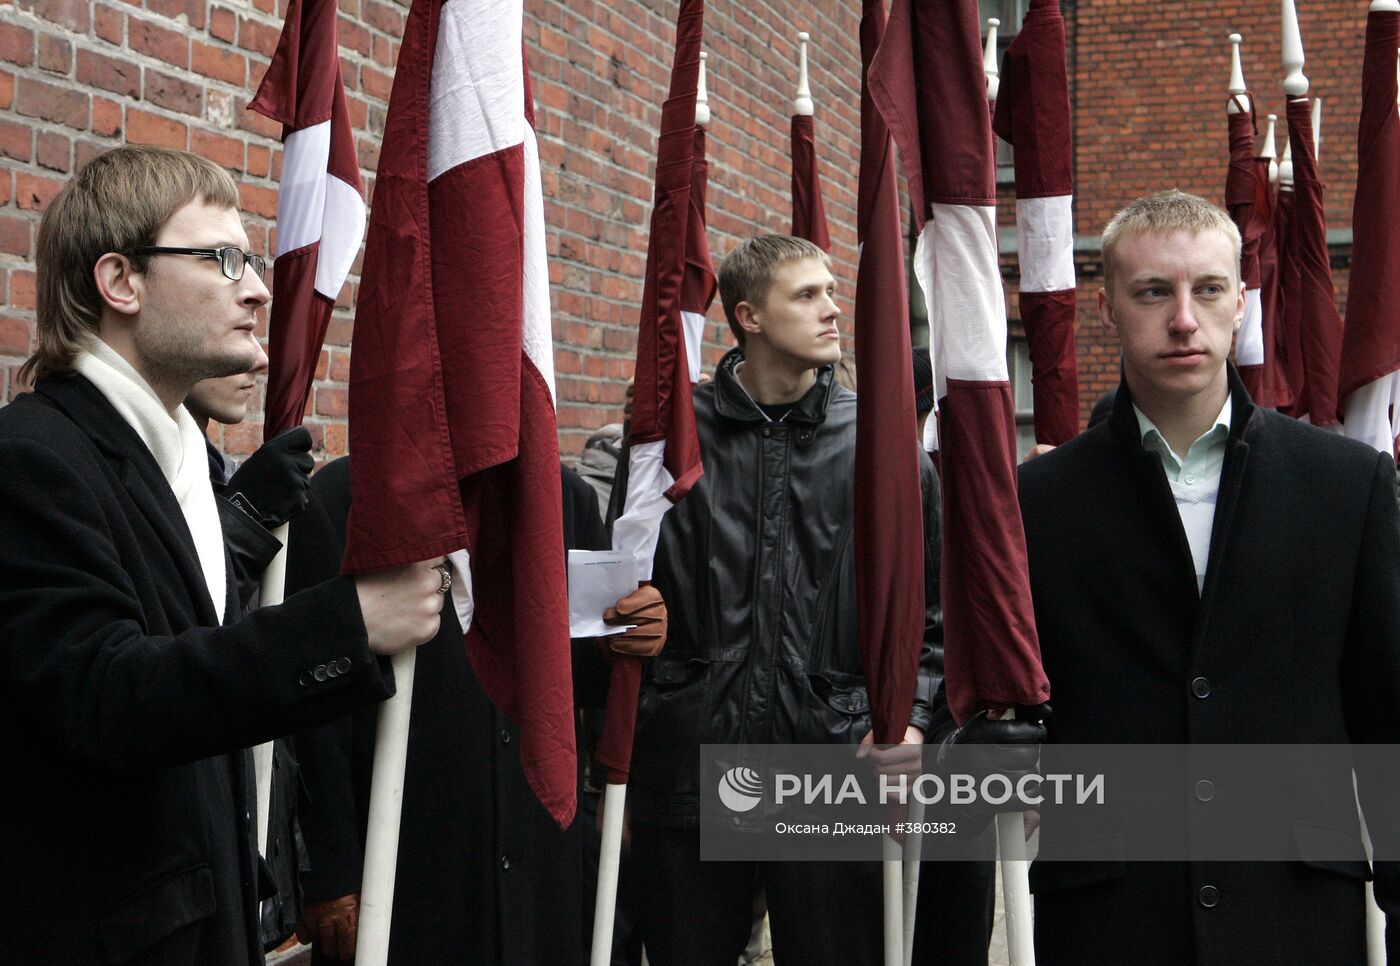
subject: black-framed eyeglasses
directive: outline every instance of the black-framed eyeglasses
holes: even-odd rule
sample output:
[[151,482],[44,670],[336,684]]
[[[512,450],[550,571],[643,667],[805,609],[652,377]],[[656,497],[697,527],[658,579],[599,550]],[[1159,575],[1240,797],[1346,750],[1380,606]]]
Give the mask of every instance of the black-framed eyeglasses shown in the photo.
[[199,256],[218,260],[223,274],[231,280],[237,281],[242,279],[245,265],[250,266],[259,278],[265,277],[266,261],[261,255],[244,251],[235,247],[224,247],[209,249],[157,246],[146,246],[131,250],[128,255],[182,254]]

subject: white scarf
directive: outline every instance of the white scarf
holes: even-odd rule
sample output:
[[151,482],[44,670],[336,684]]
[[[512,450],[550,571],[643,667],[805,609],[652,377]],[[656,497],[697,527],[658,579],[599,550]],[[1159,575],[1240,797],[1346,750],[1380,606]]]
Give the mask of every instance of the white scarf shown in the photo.
[[100,339],[93,339],[76,359],[75,368],[95,386],[139,436],[153,456],[179,504],[191,534],[215,612],[222,624],[227,594],[223,534],[209,475],[204,436],[184,406],[178,407],[173,418],[152,388],[122,356]]

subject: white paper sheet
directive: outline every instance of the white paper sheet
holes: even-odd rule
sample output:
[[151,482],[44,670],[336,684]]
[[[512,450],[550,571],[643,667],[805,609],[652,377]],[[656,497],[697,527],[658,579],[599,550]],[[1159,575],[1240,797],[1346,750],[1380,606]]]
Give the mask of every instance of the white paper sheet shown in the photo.
[[595,637],[622,633],[627,626],[609,626],[603,623],[603,612],[637,589],[637,572],[635,555],[630,551],[596,551],[570,550],[568,554],[568,573],[571,637]]

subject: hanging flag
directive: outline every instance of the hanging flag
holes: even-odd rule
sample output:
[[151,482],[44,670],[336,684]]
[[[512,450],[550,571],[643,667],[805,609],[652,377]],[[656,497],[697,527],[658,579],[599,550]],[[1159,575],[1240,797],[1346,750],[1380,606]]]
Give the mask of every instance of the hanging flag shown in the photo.
[[1276,196],[1273,225],[1277,260],[1276,293],[1276,329],[1273,343],[1276,398],[1279,409],[1286,414],[1296,416],[1295,407],[1302,394],[1304,375],[1302,364],[1300,301],[1301,276],[1293,251],[1292,227],[1295,204],[1290,143],[1286,148],[1280,164],[1279,188]]
[[279,43],[250,108],[284,125],[284,146],[278,207],[276,256],[269,333],[264,439],[269,439],[286,429],[301,424],[332,309],[365,235],[366,213],[357,159],[344,93],[337,36],[337,9],[334,0],[290,0]]
[[1287,113],[1293,168],[1293,202],[1288,235],[1288,271],[1294,274],[1292,291],[1285,289],[1285,311],[1296,326],[1296,344],[1300,353],[1301,389],[1291,411],[1297,417],[1307,416],[1314,426],[1332,426],[1340,422],[1339,391],[1343,322],[1336,306],[1327,245],[1323,188],[1317,169],[1309,97],[1287,97]]
[[1248,388],[1256,403],[1267,408],[1283,406],[1290,402],[1281,378],[1276,347],[1279,339],[1280,313],[1279,245],[1276,214],[1277,198],[1271,179],[1271,172],[1277,168],[1270,145],[1267,154],[1254,157],[1254,198],[1249,233],[1257,238],[1256,258],[1259,282],[1259,315],[1262,346],[1261,350],[1262,364],[1257,381],[1259,386]]
[[[639,326],[630,431],[627,492],[623,514],[613,524],[613,548],[634,552],[640,580],[649,581],[662,517],[668,508],[683,497],[703,473],[695,419],[682,313],[690,257],[689,221],[694,211],[695,106],[698,84],[704,8],[703,0],[681,0],[677,18],[676,43],[669,93],[663,106],[658,143],[655,192]],[[613,660],[605,723],[596,756],[611,785],[625,785],[629,774],[641,659],[618,657]]]
[[982,709],[1041,704],[1049,699],[1049,686],[1042,669],[1028,581],[1025,537],[1017,500],[1014,416],[1006,360],[1006,318],[995,227],[995,175],[976,0],[951,0],[933,5],[894,0],[887,29],[869,74],[870,92],[899,148],[909,186],[918,238],[914,264],[928,307],[936,389],[940,410],[944,525],[943,590],[946,682],[950,707],[960,723]]
[[1256,159],[1254,145],[1256,122],[1252,98],[1245,86],[1239,58],[1240,35],[1234,33],[1230,38],[1233,46],[1230,94],[1227,104],[1227,120],[1230,154],[1225,189],[1226,207],[1240,234],[1242,242],[1240,272],[1245,287],[1246,305],[1242,323],[1236,337],[1235,352],[1238,371],[1252,398],[1259,402],[1264,394],[1266,355],[1262,294],[1261,237],[1269,225],[1256,211],[1259,195],[1257,180],[1261,171]]
[[453,591],[471,589],[458,604],[474,669],[492,703],[521,728],[521,756],[527,780],[560,826],[572,820],[577,782],[551,328],[542,195],[528,74],[522,53],[523,0],[417,0],[409,13],[387,117],[357,310],[350,393],[351,498],[344,570],[354,572],[408,563],[467,548],[471,565]]
[[1079,433],[1079,406],[1075,342],[1076,278],[1073,258],[1072,133],[1068,87],[1065,27],[1058,0],[1032,0],[1021,27],[1007,50],[1001,70],[993,124],[996,134],[1014,147],[1020,273],[1019,305],[1032,365],[1035,434],[1037,442],[1059,446]]
[[1400,116],[1397,112],[1397,49],[1400,45],[1400,12],[1372,9],[1368,15],[1363,69],[1361,114],[1358,132],[1358,173],[1353,218],[1354,243],[1341,362],[1340,398],[1345,406],[1345,434],[1393,455],[1396,436],[1400,435],[1400,274],[1395,269],[1400,256]]
[[707,240],[706,204],[708,177],[708,163],[706,157],[706,128],[698,124],[694,127],[691,187],[686,229],[685,266],[681,296],[681,305],[686,344],[689,381],[693,384],[699,381],[702,356],[701,350],[706,316],[716,294],[717,280]]
[[854,324],[857,383],[861,388],[857,413],[854,495],[854,520],[858,635],[876,744],[896,744],[905,737],[914,695],[924,628],[923,519],[917,444],[913,432],[916,423],[905,266],[894,149],[889,130],[871,99],[871,64],[887,27],[883,0],[865,0],[860,29],[863,71],[857,225],[859,248]]
[[792,235],[812,241],[826,252],[831,246],[824,206],[815,143],[814,117],[810,115],[794,114],[791,119],[792,176],[791,181],[793,208]]

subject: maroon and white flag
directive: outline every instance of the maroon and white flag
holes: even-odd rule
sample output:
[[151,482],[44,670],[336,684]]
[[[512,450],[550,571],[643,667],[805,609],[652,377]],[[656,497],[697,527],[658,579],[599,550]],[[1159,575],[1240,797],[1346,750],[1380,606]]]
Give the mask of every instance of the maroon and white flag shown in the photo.
[[[635,554],[640,581],[649,581],[662,518],[671,505],[681,500],[703,473],[682,314],[688,273],[689,223],[694,213],[695,104],[698,86],[704,7],[703,0],[681,0],[677,20],[676,43],[669,93],[662,110],[657,156],[655,191],[638,336],[632,411],[628,441],[629,463],[624,511],[613,524],[613,548]],[[619,658],[612,663],[605,724],[596,755],[611,785],[625,785],[629,774],[641,659]]]
[[792,163],[791,190],[793,201],[792,235],[811,241],[825,251],[829,251],[831,246],[822,193],[815,141],[814,115],[801,113],[792,115],[790,128]]
[[1317,168],[1309,97],[1287,97],[1287,113],[1293,168],[1293,206],[1289,222],[1287,258],[1289,272],[1294,273],[1290,290],[1285,288],[1285,312],[1295,326],[1302,378],[1300,391],[1292,407],[1292,416],[1307,417],[1314,426],[1336,426],[1340,420],[1339,392],[1343,323],[1336,305],[1327,246],[1323,186]]
[[1396,436],[1400,436],[1400,273],[1396,270],[1400,252],[1400,116],[1397,112],[1397,49],[1400,45],[1400,13],[1373,9],[1368,14],[1363,70],[1361,115],[1358,132],[1358,172],[1353,218],[1354,245],[1341,362],[1340,398],[1345,408],[1345,434],[1393,455]]
[[887,125],[871,100],[870,66],[887,27],[883,0],[865,0],[860,28],[862,60],[861,141],[857,221],[859,252],[854,319],[857,384],[861,387],[857,416],[854,493],[855,511],[854,532],[859,647],[870,701],[874,741],[883,745],[902,742],[909,724],[924,630],[923,518],[917,443],[906,280],[894,147]]
[[284,125],[284,146],[278,207],[273,298],[270,317],[264,435],[268,439],[301,422],[332,310],[364,237],[366,214],[356,152],[345,100],[337,37],[337,9],[334,0],[290,0],[279,43],[250,108]]
[[531,788],[561,827],[573,819],[577,781],[552,343],[543,203],[528,75],[522,52],[522,0],[416,0],[408,17],[386,123],[357,309],[350,386],[351,503],[344,570],[355,573],[450,554],[459,572],[453,594],[474,668],[490,700],[521,729],[521,759]]
[[1014,146],[1020,272],[1019,304],[1032,366],[1036,442],[1060,445],[1079,433],[1079,399],[1074,331],[1076,300],[1076,280],[1073,256],[1073,197],[1072,132],[1068,86],[1065,27],[1058,0],[1033,0],[1003,60],[993,122],[995,133]]
[[698,123],[695,127],[693,141],[692,182],[686,228],[685,269],[681,297],[682,316],[685,333],[689,379],[692,384],[699,382],[706,315],[716,295],[717,279],[707,239],[706,203],[708,180],[708,163],[706,157],[706,128]]
[[1302,396],[1305,377],[1302,363],[1301,274],[1298,261],[1294,256],[1292,234],[1296,200],[1293,183],[1293,164],[1290,143],[1285,148],[1279,167],[1279,185],[1275,200],[1273,225],[1277,263],[1276,288],[1276,329],[1272,345],[1274,356],[1271,368],[1274,375],[1275,401],[1281,412],[1296,416],[1295,406]]
[[1017,499],[1015,429],[1006,358],[1006,316],[996,237],[994,161],[976,0],[950,0],[930,5],[894,0],[887,29],[869,75],[871,94],[899,148],[909,186],[918,238],[914,266],[928,306],[942,454],[944,531],[942,572],[947,693],[952,712],[960,723],[982,709],[1041,704],[1049,699],[1049,686],[1042,667],[1029,587],[1025,538]]
[[[1254,145],[1256,122],[1252,96],[1246,92],[1231,95],[1227,104],[1227,118],[1230,154],[1225,189],[1226,206],[1241,236],[1242,243],[1240,273],[1245,287],[1246,305],[1243,320],[1235,342],[1236,362],[1240,376],[1252,398],[1261,402],[1265,389],[1266,345],[1262,293],[1262,271],[1260,257],[1262,237],[1270,226],[1258,210],[1260,166],[1257,162]],[[1267,179],[1267,168],[1262,172]]]

